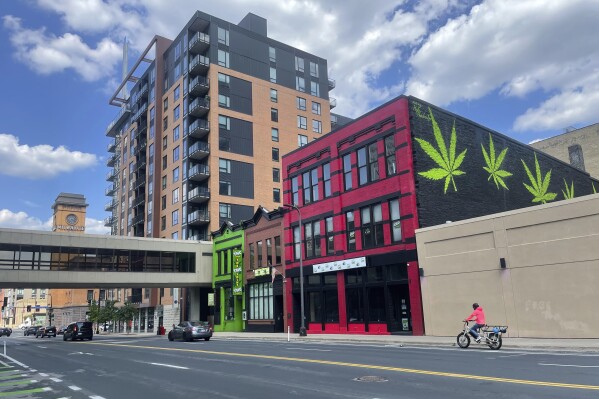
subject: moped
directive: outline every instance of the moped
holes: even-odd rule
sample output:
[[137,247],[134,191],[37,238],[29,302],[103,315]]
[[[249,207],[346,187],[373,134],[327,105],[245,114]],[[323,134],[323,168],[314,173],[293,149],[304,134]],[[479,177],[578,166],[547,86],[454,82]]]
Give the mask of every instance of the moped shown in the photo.
[[493,350],[499,350],[502,345],[502,334],[506,334],[508,326],[493,326],[485,325],[479,329],[480,342],[476,342],[470,331],[469,321],[464,321],[464,329],[457,337],[457,343],[460,348],[468,348],[472,340],[476,343],[485,344],[489,346]]

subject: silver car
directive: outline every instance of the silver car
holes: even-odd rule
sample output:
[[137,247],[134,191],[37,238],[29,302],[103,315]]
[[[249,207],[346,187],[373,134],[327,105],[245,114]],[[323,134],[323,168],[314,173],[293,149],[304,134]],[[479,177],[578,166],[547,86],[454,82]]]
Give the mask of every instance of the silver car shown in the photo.
[[184,321],[173,327],[173,328],[168,334],[169,341],[179,340],[188,341],[192,341],[196,339],[203,339],[208,342],[212,336],[213,332],[212,326],[208,322],[202,321]]

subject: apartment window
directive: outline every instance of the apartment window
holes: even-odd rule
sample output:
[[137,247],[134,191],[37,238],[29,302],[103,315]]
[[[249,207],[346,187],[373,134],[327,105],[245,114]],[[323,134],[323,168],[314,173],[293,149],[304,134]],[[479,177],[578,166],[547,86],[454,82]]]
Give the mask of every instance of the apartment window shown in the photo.
[[275,264],[281,264],[282,260],[281,255],[281,240],[280,236],[276,236],[274,240],[275,240]]
[[175,107],[173,111],[173,120],[176,121],[180,118],[180,105],[179,105]]
[[273,191],[273,202],[278,203],[280,202],[280,189],[276,188],[274,188]]
[[254,257],[255,257],[254,245],[255,244],[251,243],[249,245],[249,264],[250,270],[253,270],[255,266],[255,261]]
[[162,216],[161,219],[161,231],[164,231],[166,228],[166,216]]
[[273,264],[273,260],[272,243],[272,239],[268,238],[270,239],[266,239],[266,248],[267,262],[267,266],[272,266]]
[[344,182],[345,188],[346,191],[352,189],[353,186],[352,179],[351,154],[348,154],[344,156],[343,157]]
[[32,289],[31,292],[31,298],[34,299],[37,297],[37,289]]
[[227,46],[229,46],[229,31],[223,28],[219,27],[218,28],[218,43],[223,44]]
[[269,57],[270,61],[275,62],[276,62],[276,49],[273,47],[269,47]]
[[295,59],[295,67],[296,71],[300,72],[304,72],[304,59],[296,56]]
[[312,128],[313,132],[318,133],[322,133],[322,126],[321,121],[316,120],[312,120]]
[[275,83],[277,82],[277,71],[275,67],[270,67],[270,82]]
[[229,52],[222,50],[219,49],[218,52],[218,65],[228,68],[229,66]]
[[168,110],[168,98],[165,98],[163,102],[163,109],[164,111]]
[[164,150],[165,148],[166,150],[168,143],[168,139],[166,135],[164,138],[163,136],[163,141],[162,139],[163,143],[162,145]]
[[317,257],[321,255],[320,248],[321,250],[320,241],[320,221],[313,222],[307,223],[304,226],[304,232],[305,252],[306,258]]
[[296,90],[297,90],[301,92],[305,92],[305,79],[302,77],[296,76]]
[[175,81],[179,79],[181,75],[181,63],[177,63],[174,67],[174,79]]
[[177,167],[173,170],[172,175],[172,182],[174,183],[179,181],[180,171],[179,167]]
[[180,146],[178,146],[173,149],[173,162],[178,161],[180,158]]
[[219,84],[222,84],[228,86],[230,83],[230,76],[225,74],[219,73],[218,74],[218,78]]
[[220,107],[229,108],[230,108],[230,97],[225,95],[219,94],[218,97],[218,102]]
[[172,204],[175,204],[179,202],[179,188],[176,188],[176,189],[172,191]]
[[326,254],[329,255],[333,255],[335,251],[334,250],[334,232],[333,217],[329,217],[325,219],[326,249]]
[[384,139],[385,149],[385,155],[387,171],[387,176],[396,174],[396,164],[395,151],[394,136],[389,136]]
[[304,204],[319,200],[318,177],[317,169],[312,169],[311,171],[307,172],[302,175],[303,185]]
[[219,216],[223,218],[231,218],[231,205],[229,204],[219,204]]
[[382,205],[380,204],[366,207],[360,209],[361,215],[362,248],[364,249],[376,247],[384,245],[384,238],[382,218]]
[[278,142],[279,140],[279,130],[276,128],[271,128],[271,138],[273,142]]
[[317,115],[321,115],[321,104],[317,102],[312,102],[312,113]]
[[373,143],[366,147],[361,148],[357,150],[358,164],[358,169],[359,185],[363,185],[369,182],[373,181],[378,180],[379,176],[378,163],[378,159],[377,144]]
[[174,96],[174,101],[177,101],[180,97],[180,85],[178,85],[174,90],[173,94]]
[[172,212],[172,226],[178,225],[179,223],[179,212],[180,211],[176,210]]
[[258,241],[256,244],[257,258],[257,267],[259,268],[263,266],[263,250],[262,252],[263,246],[262,241]]
[[347,247],[347,251],[356,251],[355,229],[354,212],[350,211],[346,213],[346,229]]
[[219,115],[219,128],[227,130],[230,130],[230,118],[222,115]]
[[298,137],[298,147],[301,147],[307,144],[308,142],[308,137],[304,135],[299,134]]
[[[171,239],[177,240],[179,236],[178,233],[178,231],[176,231],[171,234]],[[162,288],[161,290],[163,290]]]
[[271,108],[271,121],[276,122],[278,122],[278,110],[274,108]]
[[223,195],[227,195],[230,196],[231,194],[231,182],[224,181],[220,181],[219,184],[219,194]]
[[311,62],[310,63],[310,76],[318,78],[319,76],[319,67],[317,63]]
[[329,198],[332,194],[331,182],[330,163],[327,163],[323,165],[323,178],[324,194],[324,198]]
[[164,155],[162,159],[162,168],[164,171],[167,167],[168,162],[167,159],[167,155]]
[[320,95],[319,90],[320,85],[319,84],[318,82],[311,81],[311,95],[319,97],[318,96]]
[[396,199],[389,201],[390,222],[391,230],[392,242],[400,242],[402,239],[401,229],[400,214],[400,205],[398,199]]
[[165,118],[164,116],[163,123],[163,131],[167,129],[168,127],[168,116],[166,116]]
[[276,89],[270,89],[270,96],[271,102],[277,103],[278,101],[278,93]]
[[272,149],[272,160],[278,162],[279,160],[279,149],[274,147]]
[[273,182],[280,182],[280,170],[277,168],[273,168]]
[[164,190],[166,188],[167,182],[167,176],[162,176],[161,181],[161,188]]
[[296,100],[296,105],[298,110],[306,111],[306,99],[301,97],[297,97]]
[[180,136],[180,124],[173,129],[173,141],[175,141],[179,140]]
[[307,130],[307,118],[303,116],[298,115],[297,118],[297,127],[304,130]]
[[219,159],[219,172],[224,173],[231,173],[231,161],[229,160],[223,159]]
[[180,41],[176,44],[175,49],[175,59],[179,59],[181,55],[182,46],[182,42]]
[[223,151],[230,151],[230,138],[224,137],[219,137],[219,149]]
[[301,245],[300,234],[300,228],[296,226],[297,227],[293,227],[293,232],[294,256],[294,260],[299,260],[300,258]]
[[166,195],[165,195],[161,197],[161,210],[165,210],[167,205],[167,199]]

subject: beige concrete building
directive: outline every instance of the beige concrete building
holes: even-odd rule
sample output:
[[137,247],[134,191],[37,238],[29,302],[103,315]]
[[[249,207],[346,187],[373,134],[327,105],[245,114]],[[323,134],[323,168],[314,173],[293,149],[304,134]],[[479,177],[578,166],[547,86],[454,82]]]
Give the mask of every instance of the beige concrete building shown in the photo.
[[[582,128],[568,131],[562,134],[531,144],[531,146],[557,158],[589,173],[592,177],[599,178],[599,123]],[[595,188],[599,191],[599,186]]]
[[470,314],[472,302],[478,302],[485,310],[488,324],[509,325],[508,336],[513,337],[573,338],[599,338],[599,321],[596,304],[599,300],[599,194],[596,194],[534,207],[417,230],[416,234],[421,276],[422,295],[426,334],[434,336],[456,336],[462,327],[461,321]]

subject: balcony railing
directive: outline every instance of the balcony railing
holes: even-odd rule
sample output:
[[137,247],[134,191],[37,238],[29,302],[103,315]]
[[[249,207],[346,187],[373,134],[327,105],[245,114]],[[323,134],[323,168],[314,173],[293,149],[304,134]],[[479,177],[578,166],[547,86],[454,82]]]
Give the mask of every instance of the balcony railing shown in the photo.
[[187,215],[187,220],[188,224],[195,224],[208,223],[210,220],[210,214],[208,210],[197,210]]
[[135,225],[143,222],[144,220],[144,214],[142,213],[138,215],[132,218],[132,224]]
[[112,140],[108,145],[107,148],[107,152],[114,153],[116,150],[117,146],[117,142],[116,140]]
[[132,205],[134,207],[136,207],[144,203],[145,203],[145,195],[142,195],[137,197],[133,200]]
[[195,96],[201,95],[207,93],[210,87],[210,83],[209,78],[202,76],[196,76],[189,84],[189,93]]
[[208,165],[196,165],[192,167],[191,167],[188,172],[188,179],[196,181],[201,181],[206,179],[210,176],[209,167]]
[[106,166],[111,167],[113,167],[114,166],[116,162],[118,157],[117,154],[113,154],[107,158]]
[[209,148],[209,144],[204,142],[197,142],[189,147],[188,150],[188,157],[195,160],[200,160],[204,158],[209,155],[210,151]]
[[336,86],[336,81],[334,79],[330,79],[329,77],[328,82],[328,87],[329,91],[335,88]]
[[208,70],[210,61],[208,57],[201,55],[197,55],[191,59],[189,63],[189,73],[192,74],[197,74],[204,73]]
[[331,97],[329,98],[330,106],[331,109],[336,107],[337,105],[337,100],[334,98]]
[[118,189],[118,183],[117,185],[116,183],[109,186],[105,189],[105,195],[108,196],[112,196]]
[[204,202],[210,199],[210,190],[206,188],[201,187],[197,187],[192,190],[188,192],[187,198],[189,202],[193,202],[200,203]]
[[107,181],[111,181],[118,175],[117,171],[116,171],[113,169],[107,173],[106,178]]
[[197,99],[193,100],[189,106],[188,111],[189,114],[198,117],[200,117],[204,115],[209,111],[210,107],[210,103],[207,99],[203,98],[195,98]]
[[135,121],[145,114],[148,106],[147,103],[144,103],[138,110],[134,115],[132,119]]
[[186,136],[189,136],[200,139],[204,137],[208,134],[210,130],[210,125],[208,120],[202,119],[198,119],[188,126],[187,132]]
[[115,222],[116,220],[117,219],[111,216],[104,219],[104,226],[109,227],[113,225]]
[[115,137],[117,130],[116,128],[124,121],[126,116],[128,116],[131,111],[130,110],[128,106],[123,106],[115,118],[108,126],[106,130],[106,136],[113,137]]
[[110,211],[116,206],[116,202],[115,201],[111,201],[105,204],[105,211]]
[[195,235],[189,236],[187,240],[200,241],[210,241],[210,240],[206,234],[197,234]]
[[202,53],[207,49],[210,44],[210,35],[200,32],[198,32],[192,36],[189,41],[189,51],[192,53]]

